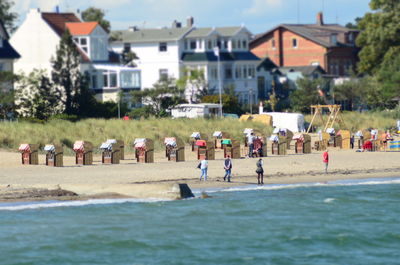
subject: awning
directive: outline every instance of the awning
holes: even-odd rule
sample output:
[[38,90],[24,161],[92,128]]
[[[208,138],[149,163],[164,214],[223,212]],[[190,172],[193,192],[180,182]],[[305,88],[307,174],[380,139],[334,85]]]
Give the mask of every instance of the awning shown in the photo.
[[25,152],[29,152],[30,150],[30,145],[28,144],[21,144],[19,148],[19,151]]
[[97,70],[103,70],[114,71],[118,72],[125,71],[140,72],[140,69],[129,67],[118,65],[100,64],[94,64],[93,67]]

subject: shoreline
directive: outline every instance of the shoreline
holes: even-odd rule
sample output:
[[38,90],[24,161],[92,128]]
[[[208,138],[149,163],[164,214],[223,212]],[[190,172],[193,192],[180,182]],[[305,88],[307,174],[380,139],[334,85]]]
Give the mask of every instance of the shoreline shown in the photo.
[[[39,156],[40,165],[22,166],[20,153],[0,151],[0,202],[34,201],[53,200],[77,200],[123,198],[144,199],[148,198],[177,199],[177,193],[172,188],[175,183],[186,184],[193,190],[228,188],[256,185],[257,180],[255,170],[256,158],[233,159],[233,174],[231,183],[224,182],[222,178],[224,174],[223,165],[223,154],[222,150],[216,150],[216,160],[209,161],[209,178],[207,182],[199,181],[200,172],[196,167],[198,162],[194,154],[187,149],[186,154],[186,161],[177,163],[167,162],[162,151],[155,154],[157,163],[147,164],[139,164],[134,161],[131,153],[126,154],[127,159],[116,165],[101,165],[101,159],[98,155],[94,156],[94,166],[74,166],[74,157],[64,156],[64,168],[54,168],[43,165],[44,155]],[[400,177],[400,152],[370,152],[358,153],[353,150],[345,150],[331,149],[328,174],[323,173],[322,152],[315,152],[305,155],[297,155],[290,153],[285,156],[268,156],[263,158],[265,174],[264,179],[265,185],[274,184],[286,184],[313,183],[353,179],[386,178],[395,178]],[[77,194],[72,196],[63,194],[60,190]]]

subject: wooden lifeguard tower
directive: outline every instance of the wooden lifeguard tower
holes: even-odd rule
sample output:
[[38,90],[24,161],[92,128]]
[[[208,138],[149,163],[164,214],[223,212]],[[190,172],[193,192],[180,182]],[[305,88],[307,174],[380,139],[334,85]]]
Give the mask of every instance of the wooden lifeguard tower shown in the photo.
[[[313,117],[307,130],[307,133],[309,133],[315,120],[319,118],[322,123],[324,127],[323,132],[325,132],[329,128],[333,128],[334,123],[338,123],[341,127],[341,129],[346,127],[345,126],[344,121],[341,115],[341,106],[339,105],[311,105],[311,112],[313,115]],[[329,115],[327,120],[324,119],[323,111],[327,109]]]

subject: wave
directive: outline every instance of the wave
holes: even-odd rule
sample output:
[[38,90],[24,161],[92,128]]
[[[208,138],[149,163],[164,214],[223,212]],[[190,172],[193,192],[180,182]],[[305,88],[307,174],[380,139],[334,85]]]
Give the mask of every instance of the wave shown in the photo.
[[94,199],[82,201],[52,201],[38,202],[8,203],[4,203],[0,204],[0,211],[13,211],[28,210],[45,208],[68,207],[78,207],[92,205],[103,205],[112,204],[135,203],[152,203],[156,202],[171,201],[167,200],[151,198],[149,199]]
[[332,181],[309,183],[287,184],[268,184],[263,186],[255,185],[237,187],[227,188],[222,188],[216,189],[216,188],[205,190],[196,190],[193,192],[196,196],[204,192],[208,193],[225,192],[238,192],[242,191],[265,190],[272,190],[291,189],[313,187],[322,187],[327,186],[331,187],[338,186],[350,186],[373,185],[379,185],[400,184],[400,178],[373,178],[369,179],[364,179],[344,180]]

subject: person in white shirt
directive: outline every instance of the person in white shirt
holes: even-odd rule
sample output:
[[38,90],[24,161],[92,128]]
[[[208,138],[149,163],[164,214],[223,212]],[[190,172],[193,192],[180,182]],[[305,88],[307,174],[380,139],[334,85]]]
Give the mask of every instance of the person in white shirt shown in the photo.
[[250,133],[252,134],[248,135],[248,139],[249,153],[249,157],[253,157],[254,143],[254,133]]
[[204,176],[204,181],[207,181],[207,177],[208,165],[208,161],[204,158],[202,161],[201,159],[200,166],[201,171],[200,182]]

